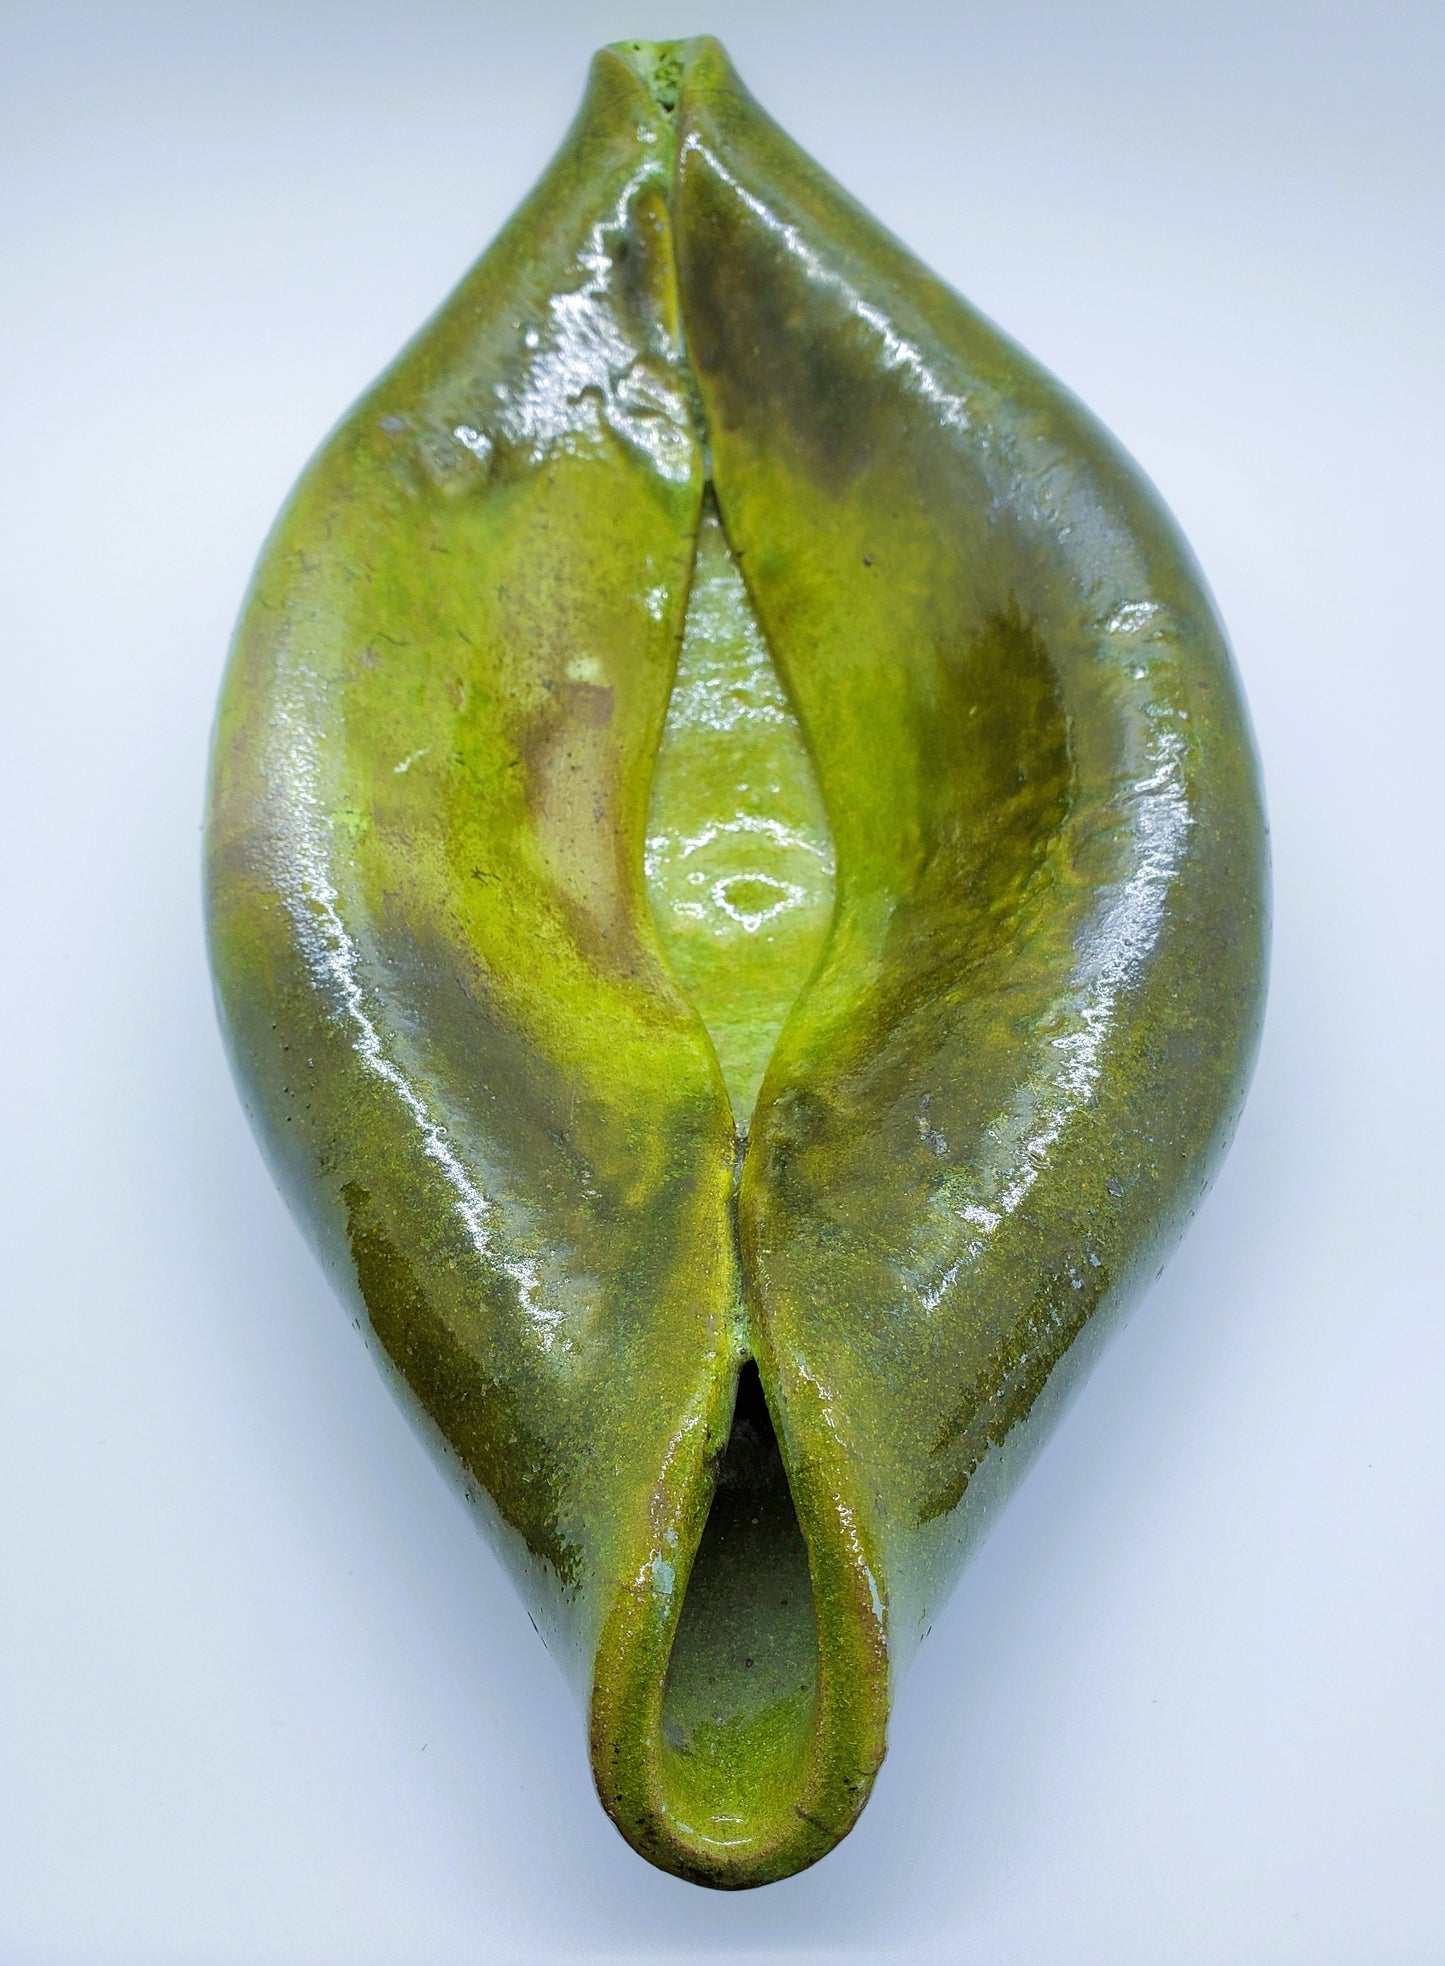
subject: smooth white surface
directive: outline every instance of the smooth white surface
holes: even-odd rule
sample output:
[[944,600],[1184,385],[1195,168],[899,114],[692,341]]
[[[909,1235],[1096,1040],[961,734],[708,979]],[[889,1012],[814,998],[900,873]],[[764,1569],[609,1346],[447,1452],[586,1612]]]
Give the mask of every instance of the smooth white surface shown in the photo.
[[[21,6],[0,8],[0,615],[3,636],[4,1351],[0,1382],[0,1952],[2,1966],[452,1966],[452,1962],[909,1959],[989,1966],[1436,1966],[1445,1954],[1445,1343],[1441,1299],[1441,348],[1441,15],[1439,7],[731,5],[708,18],[674,5]],[[592,1800],[578,1716],[498,1567],[422,1456],[286,1215],[247,1132],[214,1032],[198,920],[199,820],[208,725],[228,634],[261,536],[309,450],[494,233],[559,141],[600,41],[716,28],[763,103],[929,262],[1065,378],[1144,463],[1190,535],[1232,631],[1265,759],[1276,851],[1277,933],[1271,1015],[1255,1089],[1233,1156],[1182,1252],[1114,1349],[972,1570],[900,1694],[890,1758],[857,1832],[817,1870],[761,1892],[723,1898],[653,1873],[626,1849]]]

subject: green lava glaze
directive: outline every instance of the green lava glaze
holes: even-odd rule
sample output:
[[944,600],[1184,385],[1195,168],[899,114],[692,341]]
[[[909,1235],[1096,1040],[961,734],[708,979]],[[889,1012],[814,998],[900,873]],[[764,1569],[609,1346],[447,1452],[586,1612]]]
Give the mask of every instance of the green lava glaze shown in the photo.
[[236,638],[217,723],[207,841],[209,933],[222,1022],[250,1115],[290,1200],[397,1392],[514,1572],[533,1619],[585,1701],[596,1788],[621,1831],[654,1864],[731,1889],[797,1872],[846,1835],[872,1787],[900,1669],[1105,1337],[1160,1269],[1218,1165],[1244,1096],[1262,1006],[1266,927],[1265,835],[1253,751],[1226,644],[1196,567],[1157,496],[1087,411],[859,210],[752,102],[713,40],[604,49],[573,131],[522,211],[310,464],[265,548]]
[[833,856],[825,810],[803,738],[710,496],[705,502],[678,665],[653,786],[646,859],[648,888],[668,960],[696,1006],[716,1049],[739,1129],[746,1129],[782,1024],[819,958],[833,904]]

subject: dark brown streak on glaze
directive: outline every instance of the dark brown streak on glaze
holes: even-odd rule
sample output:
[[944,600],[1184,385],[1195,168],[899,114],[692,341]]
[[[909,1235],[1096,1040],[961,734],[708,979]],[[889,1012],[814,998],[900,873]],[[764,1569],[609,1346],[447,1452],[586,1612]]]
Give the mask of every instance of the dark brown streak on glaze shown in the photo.
[[412,1265],[381,1224],[365,1194],[352,1182],[342,1188],[355,1273],[376,1337],[426,1415],[437,1426],[470,1482],[493,1500],[501,1516],[518,1532],[530,1554],[548,1564],[565,1590],[574,1587],[581,1555],[558,1528],[558,1492],[548,1475],[545,1443],[528,1427],[519,1398],[506,1384],[486,1376],[472,1351],[453,1337],[430,1303]]

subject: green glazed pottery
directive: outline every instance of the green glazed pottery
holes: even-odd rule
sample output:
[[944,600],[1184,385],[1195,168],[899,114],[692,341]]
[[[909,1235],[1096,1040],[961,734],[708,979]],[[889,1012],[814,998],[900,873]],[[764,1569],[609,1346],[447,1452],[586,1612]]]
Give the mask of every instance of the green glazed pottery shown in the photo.
[[893,1685],[972,1548],[1113,1326],[1162,1264],[1209,1181],[1240,1110],[1261,1012],[1266,928],[1265,837],[1252,743],[1223,635],[1190,554],[1151,488],[1087,412],[854,205],[753,103],[713,39],[604,49],[563,150],[501,237],[310,464],[263,552],[227,672],[215,746],[207,853],[210,938],[223,1024],[248,1109],[287,1195],[399,1394],[511,1567],[536,1623],[587,1704],[595,1784],[623,1835],[654,1864],[715,1887],[759,1885],[812,1864],[854,1824],[882,1758]]

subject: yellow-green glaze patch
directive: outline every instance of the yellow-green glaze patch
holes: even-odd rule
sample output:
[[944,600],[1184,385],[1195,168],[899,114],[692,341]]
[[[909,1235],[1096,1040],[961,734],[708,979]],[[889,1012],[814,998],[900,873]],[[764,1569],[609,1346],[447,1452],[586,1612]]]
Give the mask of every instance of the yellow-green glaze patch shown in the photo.
[[313,460],[267,543],[239,628],[217,722],[207,842],[209,930],[222,1022],[249,1112],[292,1203],[409,1410],[511,1564],[534,1618],[586,1701],[598,1793],[634,1847],[667,1870],[727,1889],[781,1878],[824,1855],[855,1821],[879,1764],[897,1672],[1104,1337],[1159,1269],[1212,1176],[1243,1101],[1262,1006],[1266,924],[1265,836],[1252,746],[1223,634],[1189,553],[1151,488],[1071,397],[861,213],[752,103],[712,40],[603,50],[564,148],[516,219]]
[[648,885],[666,955],[705,1023],[718,1055],[738,1125],[745,1131],[781,1026],[819,957],[833,904],[833,856],[826,815],[806,747],[710,497],[704,508],[678,667],[654,781],[646,858]]

